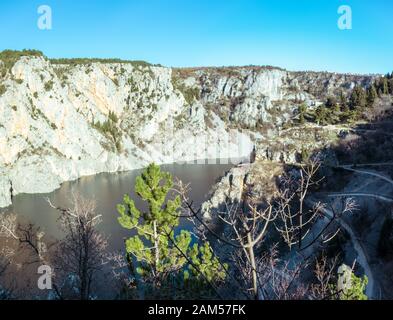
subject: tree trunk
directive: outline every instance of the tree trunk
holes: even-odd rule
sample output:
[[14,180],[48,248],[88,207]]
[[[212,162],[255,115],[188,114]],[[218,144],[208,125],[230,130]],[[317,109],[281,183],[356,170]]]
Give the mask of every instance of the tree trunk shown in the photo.
[[257,274],[255,258],[254,249],[252,245],[252,240],[250,232],[247,236],[248,244],[248,254],[250,262],[252,269],[252,282],[254,298],[256,300],[258,300],[259,296],[258,291],[258,287]]
[[157,271],[157,268],[159,264],[159,246],[157,230],[157,224],[156,219],[153,223],[154,235],[154,239],[155,257],[155,271]]

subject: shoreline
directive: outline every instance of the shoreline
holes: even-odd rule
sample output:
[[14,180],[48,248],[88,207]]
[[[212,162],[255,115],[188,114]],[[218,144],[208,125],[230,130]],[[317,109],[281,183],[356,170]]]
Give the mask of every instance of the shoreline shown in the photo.
[[[10,194],[11,192],[12,184],[9,180],[9,195],[11,203],[5,206],[1,206],[0,202],[0,211],[3,211],[12,206],[15,203],[11,200],[16,196],[26,194],[34,195],[45,194],[53,192],[61,188],[64,183],[73,182],[77,181],[84,178],[93,177],[102,174],[122,174],[131,172],[135,170],[141,170],[146,167],[148,163],[144,164],[138,165],[128,169],[123,169],[112,171],[111,170],[98,172],[92,174],[82,175],[79,176],[74,179],[68,179],[61,182],[54,188],[49,188],[40,192],[23,192]],[[232,168],[240,164],[250,160],[250,156],[241,156],[243,157],[220,158],[211,158],[188,160],[181,160],[173,162],[158,162],[157,164],[161,166],[164,165],[189,165],[193,164],[200,165],[232,165]],[[3,195],[4,198],[4,192]]]

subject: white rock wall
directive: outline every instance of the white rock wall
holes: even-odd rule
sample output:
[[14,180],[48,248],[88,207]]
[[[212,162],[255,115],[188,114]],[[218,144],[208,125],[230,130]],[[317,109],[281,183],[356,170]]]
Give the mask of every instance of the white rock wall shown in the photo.
[[[11,202],[10,188],[12,183],[13,194],[49,192],[59,187],[62,182],[103,172],[115,172],[141,168],[151,162],[164,163],[210,158],[247,157],[255,145],[250,136],[256,123],[279,122],[271,115],[273,111],[283,114],[293,112],[297,107],[288,101],[296,96],[287,87],[295,84],[300,90],[297,94],[307,98],[311,104],[318,99],[306,92],[301,91],[301,87],[307,80],[304,74],[294,76],[283,70],[266,68],[256,69],[239,68],[235,76],[211,71],[199,71],[183,80],[186,87],[198,87],[202,93],[199,101],[188,104],[182,92],[174,88],[172,82],[172,69],[161,67],[147,67],[127,63],[117,64],[92,63],[84,65],[54,65],[45,58],[22,57],[14,66],[5,79],[0,80],[7,90],[0,98],[0,207],[8,206]],[[93,124],[108,122],[109,113],[115,114],[118,120],[114,125],[120,133],[118,147],[110,134],[98,130]],[[233,106],[229,123],[206,106],[217,105],[224,100],[238,99],[238,103]],[[233,129],[233,122],[252,130],[244,131]],[[282,109],[274,109],[278,101],[282,101]],[[346,85],[341,76],[339,85]],[[335,82],[329,81],[329,89]]]

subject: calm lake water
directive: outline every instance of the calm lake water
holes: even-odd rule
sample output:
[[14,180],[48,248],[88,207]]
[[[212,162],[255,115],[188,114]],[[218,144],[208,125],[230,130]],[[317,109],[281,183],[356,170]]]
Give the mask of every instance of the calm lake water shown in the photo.
[[[123,229],[117,221],[118,214],[116,210],[116,205],[121,203],[124,195],[128,194],[136,201],[136,205],[141,209],[142,203],[134,192],[135,179],[143,170],[135,170],[124,173],[110,174],[106,173],[88,177],[84,177],[76,181],[64,183],[61,188],[49,194],[23,194],[15,196],[13,200],[13,205],[0,211],[16,213],[23,221],[33,223],[48,235],[55,238],[61,238],[62,235],[57,222],[59,216],[58,212],[50,207],[45,200],[48,196],[53,204],[63,207],[71,206],[71,193],[79,194],[86,198],[95,199],[97,204],[97,212],[102,215],[102,221],[99,228],[108,239],[110,251],[124,250],[124,238],[130,237],[130,231]],[[191,190],[189,195],[197,207],[204,202],[211,188],[234,164],[216,164],[181,164],[162,165],[162,170],[170,172],[175,177],[179,178],[185,183],[190,183]],[[234,161],[222,161],[229,163]]]

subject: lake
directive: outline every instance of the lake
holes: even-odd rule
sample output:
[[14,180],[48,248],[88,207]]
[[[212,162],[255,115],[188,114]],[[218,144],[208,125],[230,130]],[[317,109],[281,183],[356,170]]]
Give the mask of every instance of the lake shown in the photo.
[[[71,207],[71,193],[79,194],[86,198],[95,199],[97,204],[97,213],[102,214],[102,222],[98,227],[108,239],[109,251],[124,251],[124,238],[130,237],[130,231],[122,228],[117,221],[118,214],[116,210],[116,205],[121,203],[124,195],[128,194],[135,200],[137,207],[142,208],[142,203],[134,192],[135,179],[143,170],[135,170],[124,173],[105,173],[81,178],[75,181],[63,183],[60,189],[48,194],[21,194],[14,197],[12,206],[2,209],[1,212],[12,212],[17,214],[19,218],[37,226],[49,236],[60,239],[62,235],[58,223],[59,213],[48,205],[45,199],[49,197],[54,205],[62,207]],[[185,183],[190,183],[191,190],[189,196],[194,202],[195,206],[199,206],[205,201],[212,186],[233,166],[235,161],[221,161],[228,164],[220,164],[218,160],[211,164],[198,164],[194,163],[162,165],[162,170],[167,171]],[[188,222],[184,221],[183,225]]]

